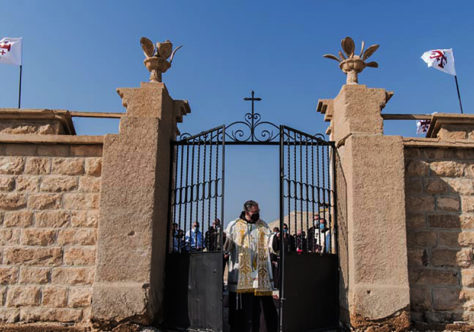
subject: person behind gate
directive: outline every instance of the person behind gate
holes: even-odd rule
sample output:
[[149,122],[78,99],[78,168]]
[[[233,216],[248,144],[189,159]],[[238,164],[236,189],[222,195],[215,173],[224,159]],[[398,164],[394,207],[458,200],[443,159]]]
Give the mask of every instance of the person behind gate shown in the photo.
[[207,251],[213,252],[217,250],[220,250],[220,236],[221,236],[220,232],[221,226],[220,219],[216,218],[205,234],[205,246]]
[[197,221],[193,223],[193,227],[192,229],[187,231],[186,234],[185,238],[186,250],[191,252],[200,251],[203,249],[203,237],[202,233],[199,229],[199,221],[198,223]]
[[227,237],[224,249],[229,255],[228,282],[229,292],[229,321],[231,328],[231,332],[276,332],[278,325],[277,314],[272,295],[274,289],[270,256],[271,232],[267,224],[260,219],[258,202],[250,200],[244,203],[244,209],[239,218],[229,223],[226,230]]

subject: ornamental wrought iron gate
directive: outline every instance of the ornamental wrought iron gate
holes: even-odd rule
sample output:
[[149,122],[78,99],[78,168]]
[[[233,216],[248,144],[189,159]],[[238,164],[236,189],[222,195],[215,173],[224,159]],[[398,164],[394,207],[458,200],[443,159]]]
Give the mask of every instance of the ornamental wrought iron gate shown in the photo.
[[166,266],[165,305],[165,326],[173,328],[185,329],[189,328],[216,331],[223,331],[223,229],[224,197],[225,127],[221,126],[194,136],[183,134],[178,142],[173,142],[172,175],[172,188],[170,198],[170,219],[168,237],[168,252]]
[[339,307],[338,300],[338,269],[336,233],[336,218],[335,207],[336,201],[334,169],[334,142],[327,142],[319,135],[315,136],[284,126],[280,126],[280,228],[284,234],[280,238],[280,261],[281,266],[279,286],[280,292],[280,331],[313,331],[317,329],[337,328]]
[[[183,134],[172,144],[173,148],[169,219],[168,246],[165,293],[165,327],[182,330],[203,331],[225,331],[224,314],[223,277],[224,267],[224,191],[226,146],[235,145],[279,146],[280,182],[280,235],[273,236],[272,247],[281,253],[275,259],[275,285],[279,299],[275,304],[279,311],[279,323],[280,331],[296,332],[322,330],[338,326],[338,271],[335,210],[336,200],[334,169],[334,143],[326,141],[322,135],[312,135],[284,126],[261,120],[261,115],[254,112],[254,102],[261,99],[253,97],[245,99],[252,101],[252,112],[245,114],[244,120],[218,127],[194,136]],[[199,221],[198,231],[192,226]]]

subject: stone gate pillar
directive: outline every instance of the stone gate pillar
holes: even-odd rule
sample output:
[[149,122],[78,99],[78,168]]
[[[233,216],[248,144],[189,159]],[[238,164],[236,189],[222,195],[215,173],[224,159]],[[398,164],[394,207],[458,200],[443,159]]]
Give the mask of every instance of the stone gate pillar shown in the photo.
[[338,200],[338,235],[341,272],[341,287],[340,298],[342,318],[354,328],[383,327],[393,329],[400,329],[409,326],[409,286],[407,264],[407,247],[406,242],[404,176],[404,151],[401,136],[384,136],[381,110],[392,94],[383,89],[368,88],[364,85],[349,84],[343,86],[337,97],[331,100],[319,100],[318,111],[325,113],[325,119],[330,122],[329,132],[332,140],[336,142],[337,163],[336,172]]
[[121,118],[119,134],[105,136],[104,142],[100,214],[98,234],[97,269],[93,288],[92,311],[92,320],[97,327],[109,327],[129,322],[149,325],[154,320],[159,320],[162,313],[162,300],[164,281],[168,204],[170,176],[170,142],[177,134],[177,124],[190,110],[186,101],[172,100],[163,82],[143,83],[139,88],[119,88],[118,92],[127,110],[126,115]]

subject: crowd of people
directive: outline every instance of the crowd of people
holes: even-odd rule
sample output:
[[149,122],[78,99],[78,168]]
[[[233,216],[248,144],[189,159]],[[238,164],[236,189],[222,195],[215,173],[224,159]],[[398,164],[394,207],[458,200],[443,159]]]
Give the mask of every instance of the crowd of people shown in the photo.
[[281,236],[283,236],[283,243],[285,252],[310,253],[329,253],[331,248],[331,235],[325,219],[316,215],[313,219],[313,226],[308,229],[308,235],[304,230],[299,230],[294,234],[290,234],[287,223],[283,224],[283,232],[280,231],[279,227],[274,227],[270,238],[272,251],[270,254],[270,260],[271,260],[275,286],[279,287],[279,272],[280,260]]
[[[290,234],[287,223],[283,224],[283,229],[281,232],[279,227],[274,227],[270,236],[268,246],[270,249],[270,259],[272,266],[272,272],[275,285],[277,288],[279,284],[279,272],[280,258],[281,236],[283,236],[283,240],[285,252],[310,253],[330,253],[331,249],[331,233],[326,221],[323,217],[315,215],[313,219],[313,226],[307,229],[307,233],[303,230],[299,229],[296,233]],[[200,222],[194,222],[191,229],[186,232],[179,228],[177,223],[173,223],[173,252],[200,252],[202,251],[211,252],[219,251],[221,244],[224,245],[226,241],[226,232],[222,232],[222,243],[221,240],[221,221],[217,217],[204,235],[200,229]],[[224,252],[224,269],[230,255]]]
[[[211,252],[220,250],[221,242],[221,224],[220,219],[216,218],[203,237],[199,222],[194,222],[191,229],[186,232],[179,228],[178,223],[173,223],[173,252],[192,252],[207,251]],[[223,232],[222,244],[225,242],[225,232]]]
[[[217,217],[203,236],[199,222],[194,222],[191,229],[186,232],[179,228],[177,223],[173,223],[173,252],[190,252],[207,251],[211,252],[220,250],[220,245],[225,243],[226,237],[226,233],[222,231],[222,243],[220,238],[221,234],[221,221]],[[325,219],[315,214],[313,221],[313,225],[306,232],[300,229],[294,234],[289,234],[287,223],[283,224],[283,234],[285,250],[288,252],[296,252],[301,253],[305,252],[314,253],[329,253],[331,245],[331,235]],[[281,231],[278,227],[274,227],[270,240],[271,247],[277,248],[274,250],[279,252]],[[276,263],[276,254],[271,254]]]
[[[294,234],[289,234],[288,228],[288,224],[283,224],[283,235],[286,251],[291,252],[329,253],[330,251],[330,243],[331,239],[330,232],[325,219],[316,215],[313,219],[313,226],[307,229],[308,233],[300,229]],[[281,235],[279,227],[274,227],[273,230],[272,241],[279,241]]]
[[291,234],[287,224],[283,224],[282,232],[277,226],[271,231],[266,223],[260,219],[258,203],[250,200],[244,203],[244,208],[239,218],[230,222],[224,233],[220,219],[216,218],[203,235],[199,222],[193,222],[191,230],[183,231],[177,223],[173,223],[173,252],[183,253],[204,252],[223,252],[223,268],[228,267],[227,288],[229,292],[229,321],[231,328],[231,332],[240,332],[261,331],[276,332],[278,326],[276,309],[274,303],[275,295],[274,291],[280,287],[280,258],[282,246],[284,252],[303,253],[331,253],[331,231],[325,219],[316,214],[313,219],[313,225],[306,229],[307,233],[302,228]]

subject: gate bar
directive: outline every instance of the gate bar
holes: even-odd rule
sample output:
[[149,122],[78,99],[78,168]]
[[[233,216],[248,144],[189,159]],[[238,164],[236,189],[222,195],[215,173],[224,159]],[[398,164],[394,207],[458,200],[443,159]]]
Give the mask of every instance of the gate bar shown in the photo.
[[335,254],[339,255],[339,240],[338,242],[337,219],[338,212],[337,209],[337,186],[336,177],[337,169],[336,156],[337,150],[333,141],[332,144],[332,152],[333,156],[332,160],[333,166],[333,223],[335,248]]
[[280,259],[278,272],[279,274],[279,306],[279,331],[283,332],[283,304],[285,299],[284,296],[284,286],[283,288],[284,281],[283,264],[285,255],[284,238],[283,234],[284,212],[284,208],[283,206],[284,202],[283,195],[284,187],[283,189],[284,173],[284,150],[283,146],[284,138],[284,127],[280,125],[280,147],[279,151],[280,169]]

